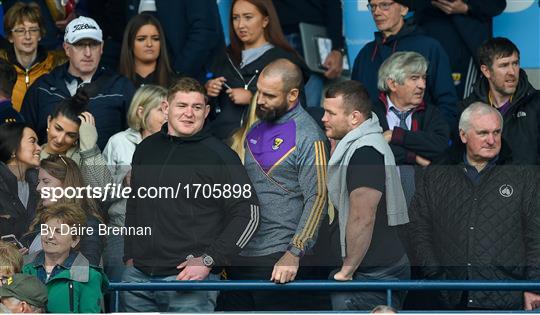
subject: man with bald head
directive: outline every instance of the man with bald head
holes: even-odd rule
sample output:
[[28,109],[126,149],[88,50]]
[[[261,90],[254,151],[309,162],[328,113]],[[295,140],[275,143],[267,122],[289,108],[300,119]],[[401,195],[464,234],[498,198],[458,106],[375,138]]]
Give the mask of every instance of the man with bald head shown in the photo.
[[[278,59],[263,69],[257,81],[258,94],[256,112],[259,121],[250,130],[246,138],[245,167],[253,184],[260,202],[260,224],[256,233],[227,272],[230,279],[257,280],[269,280],[279,283],[286,283],[299,278],[306,278],[300,265],[303,255],[310,255],[315,242],[321,219],[325,216],[327,194],[325,186],[325,172],[328,155],[328,149],[326,139],[321,129],[300,104],[299,95],[302,82],[302,73],[298,67],[286,59]],[[298,300],[286,292],[245,292],[229,292],[225,299],[225,309],[230,310],[242,311],[259,310],[291,310],[298,309]]]

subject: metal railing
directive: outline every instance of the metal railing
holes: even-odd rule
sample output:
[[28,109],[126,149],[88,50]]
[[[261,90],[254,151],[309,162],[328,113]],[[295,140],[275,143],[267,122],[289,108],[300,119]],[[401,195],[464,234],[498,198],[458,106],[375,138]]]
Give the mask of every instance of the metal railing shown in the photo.
[[190,291],[197,290],[220,291],[242,291],[246,290],[253,291],[329,291],[387,291],[387,305],[392,306],[392,292],[405,290],[409,291],[414,290],[474,290],[497,291],[540,291],[540,281],[430,281],[426,280],[410,281],[350,281],[346,282],[315,280],[296,281],[285,284],[277,284],[267,281],[223,280],[225,281],[162,281],[140,282],[117,282],[109,284],[109,289],[115,292],[116,298],[115,312],[119,310],[119,291]]

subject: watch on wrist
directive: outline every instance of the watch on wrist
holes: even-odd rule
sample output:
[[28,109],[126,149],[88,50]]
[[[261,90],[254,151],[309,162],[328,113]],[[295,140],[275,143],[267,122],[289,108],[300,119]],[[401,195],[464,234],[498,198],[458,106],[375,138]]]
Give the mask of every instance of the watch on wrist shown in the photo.
[[204,254],[202,256],[202,260],[204,265],[209,268],[213,268],[215,264],[214,260],[210,255]]
[[291,244],[287,247],[287,251],[291,252],[294,255],[300,258],[302,258],[304,256],[305,252],[304,250],[297,247]]
[[340,48],[332,49],[336,51],[337,51],[343,56],[347,55],[346,54],[346,51],[344,47]]

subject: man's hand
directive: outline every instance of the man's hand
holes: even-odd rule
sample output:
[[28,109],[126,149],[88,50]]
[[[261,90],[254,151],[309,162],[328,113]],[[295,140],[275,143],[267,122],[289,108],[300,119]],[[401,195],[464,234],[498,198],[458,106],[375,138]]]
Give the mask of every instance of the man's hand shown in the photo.
[[211,270],[211,268],[205,266],[203,262],[202,256],[198,256],[200,257],[196,257],[188,259],[176,267],[178,269],[182,269],[182,271],[177,275],[176,280],[202,280],[206,279]]
[[528,311],[534,310],[540,308],[540,294],[538,294],[530,292],[524,292],[524,309]]
[[18,249],[18,250],[20,254],[24,256],[25,255],[28,253],[29,249],[25,247],[21,248]]
[[125,176],[123,180],[123,186],[126,187],[130,187],[131,185],[131,171],[133,170],[129,170],[127,174]]
[[294,281],[299,267],[299,262],[300,258],[294,255],[287,250],[284,255],[280,259],[274,266],[271,278],[270,280],[276,282],[274,283],[279,283],[283,284],[289,282]]
[[325,77],[329,79],[335,79],[341,76],[343,69],[343,58],[342,53],[336,50],[332,50],[327,56],[323,64],[323,65],[326,70],[324,74]]
[[252,94],[249,90],[241,88],[234,88],[232,89],[227,89],[226,92],[231,100],[236,104],[241,105],[247,105],[251,102]]
[[462,1],[464,0],[434,0],[430,2],[433,6],[439,9],[448,15],[455,14],[467,14],[469,10],[469,8],[467,4]]
[[430,165],[431,163],[431,161],[421,156],[417,155],[416,154],[415,160],[416,158],[416,163],[421,166],[426,167]]
[[353,271],[352,268],[348,268],[352,270],[347,270],[346,268],[342,267],[341,270],[334,275],[334,280],[339,281],[349,281],[353,280],[354,269]]
[[391,130],[386,130],[388,131],[384,131],[383,134],[384,139],[388,142],[386,143],[390,143],[392,136],[393,131]]

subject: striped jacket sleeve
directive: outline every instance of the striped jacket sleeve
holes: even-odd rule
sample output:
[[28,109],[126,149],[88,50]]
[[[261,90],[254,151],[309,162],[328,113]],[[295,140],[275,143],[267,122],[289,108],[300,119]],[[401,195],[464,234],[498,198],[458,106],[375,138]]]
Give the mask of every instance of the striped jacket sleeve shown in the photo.
[[205,249],[205,253],[211,256],[214,260],[216,265],[221,266],[229,265],[232,257],[240,252],[246,245],[256,232],[259,225],[259,202],[256,193],[247,173],[239,158],[235,155],[235,162],[222,166],[222,178],[220,182],[222,186],[229,185],[232,187],[232,192],[242,192],[236,197],[232,196],[222,198],[222,207],[225,216],[223,229],[221,233],[207,249]]
[[299,183],[304,199],[304,206],[302,210],[302,214],[294,236],[290,244],[295,247],[305,251],[311,249],[315,243],[319,226],[322,219],[327,212],[326,172],[328,157],[328,147],[325,141],[321,139],[316,139],[300,144],[298,155],[298,177]]

